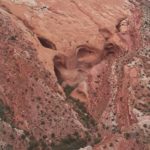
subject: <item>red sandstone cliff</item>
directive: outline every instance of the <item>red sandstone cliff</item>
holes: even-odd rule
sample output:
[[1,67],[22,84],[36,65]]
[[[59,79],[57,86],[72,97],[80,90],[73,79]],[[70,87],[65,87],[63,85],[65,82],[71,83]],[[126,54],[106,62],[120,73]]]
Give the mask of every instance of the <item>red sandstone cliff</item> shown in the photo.
[[103,150],[148,150],[150,139],[150,82],[150,70],[149,29],[150,25],[149,11],[150,4],[148,0],[143,1],[129,0],[50,0],[1,0],[0,3],[0,149],[9,150],[49,150],[77,150],[84,147],[84,149]]

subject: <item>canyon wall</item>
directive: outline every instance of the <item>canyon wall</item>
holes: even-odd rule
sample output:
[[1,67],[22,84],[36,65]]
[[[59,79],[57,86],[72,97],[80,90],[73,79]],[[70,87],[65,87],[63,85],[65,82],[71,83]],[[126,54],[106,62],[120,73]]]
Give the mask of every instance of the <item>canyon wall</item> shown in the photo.
[[150,55],[150,51],[149,47],[150,39],[150,33],[149,29],[150,25],[150,4],[149,0],[81,0],[10,0],[1,0],[0,3],[0,136],[0,149],[9,150],[76,150],[80,149],[91,150],[148,150],[150,141]]

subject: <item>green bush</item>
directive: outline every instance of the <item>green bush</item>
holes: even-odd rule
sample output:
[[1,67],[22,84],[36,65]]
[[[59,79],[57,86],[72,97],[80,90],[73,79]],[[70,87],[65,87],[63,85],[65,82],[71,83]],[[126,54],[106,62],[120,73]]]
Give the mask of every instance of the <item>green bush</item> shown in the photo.
[[13,146],[9,144],[6,146],[6,150],[13,150]]
[[71,93],[74,89],[76,87],[72,87],[68,85],[64,88],[64,91],[67,97],[69,97]]
[[37,149],[39,145],[37,141],[33,138],[33,139],[30,140],[28,150],[36,150]]
[[12,124],[13,114],[13,113],[9,107],[5,105],[4,104],[2,100],[0,98],[0,118],[6,122],[7,122],[11,124]]
[[85,126],[89,128],[94,126],[95,128],[96,126],[97,125],[95,120],[93,118],[87,111],[86,107],[85,107],[84,103],[83,103],[76,99],[70,97],[66,100],[72,104],[74,109],[78,114],[82,122]]
[[4,107],[1,101],[0,102],[0,118],[3,119],[5,112],[4,114],[5,110],[4,112]]
[[68,136],[68,138],[67,136],[64,140],[63,138],[62,141],[58,144],[57,145],[53,144],[52,146],[52,150],[77,150],[82,147],[85,147],[87,143],[86,140],[82,139],[79,137]]
[[131,137],[129,133],[124,133],[124,135],[125,139],[129,139]]
[[30,140],[28,148],[28,150],[49,150],[48,147],[48,146],[43,139],[37,140],[36,139],[34,136],[30,136],[29,138]]

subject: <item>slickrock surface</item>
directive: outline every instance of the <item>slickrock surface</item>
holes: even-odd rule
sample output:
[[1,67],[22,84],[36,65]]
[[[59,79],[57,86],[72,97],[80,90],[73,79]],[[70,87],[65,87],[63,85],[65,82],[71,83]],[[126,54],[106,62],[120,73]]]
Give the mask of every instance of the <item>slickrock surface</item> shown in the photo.
[[150,135],[150,0],[44,0],[0,0],[0,150],[87,150],[150,150]]

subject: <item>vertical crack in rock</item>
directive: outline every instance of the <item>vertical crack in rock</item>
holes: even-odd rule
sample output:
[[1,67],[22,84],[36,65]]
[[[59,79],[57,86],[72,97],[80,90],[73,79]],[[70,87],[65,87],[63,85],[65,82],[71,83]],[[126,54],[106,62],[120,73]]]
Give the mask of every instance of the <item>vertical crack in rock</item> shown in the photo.
[[104,50],[106,54],[106,56],[111,55],[116,55],[114,54],[118,55],[120,53],[119,46],[116,45],[112,43],[105,43],[104,48]]
[[60,56],[55,56],[53,60],[54,66],[54,71],[57,78],[59,84],[61,85],[64,79],[63,80],[63,76],[62,73],[63,75],[63,70],[66,70],[65,59],[66,58],[62,55],[58,55]]

